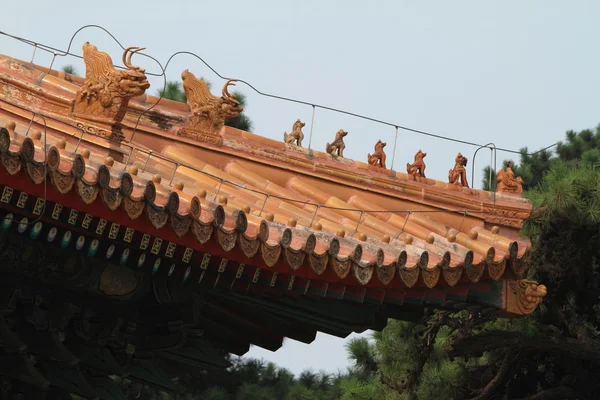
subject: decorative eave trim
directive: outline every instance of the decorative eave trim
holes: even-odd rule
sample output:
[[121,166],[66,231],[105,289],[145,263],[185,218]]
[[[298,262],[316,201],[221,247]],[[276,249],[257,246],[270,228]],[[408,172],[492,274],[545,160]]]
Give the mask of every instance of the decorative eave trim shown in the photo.
[[[19,152],[18,135],[9,135],[5,128],[0,135],[0,153],[5,171],[13,176],[23,169],[34,184],[42,184],[48,176],[51,183],[62,195],[74,190],[85,204],[92,204],[100,194],[102,202],[107,209],[114,211],[122,208],[130,219],[137,219],[143,215],[155,229],[163,229],[168,226],[179,238],[191,234],[199,244],[205,244],[212,238],[224,252],[230,252],[238,245],[249,259],[260,255],[262,263],[270,269],[281,261],[294,272],[306,268],[318,275],[331,271],[327,279],[345,280],[351,275],[353,280],[360,285],[373,284],[373,276],[379,282],[375,285],[390,287],[413,287],[420,282],[426,287],[433,288],[442,280],[453,287],[465,276],[472,282],[478,282],[487,270],[490,277],[496,280],[503,279],[508,264],[512,273],[517,277],[522,275],[524,262],[512,255],[510,260],[496,261],[492,250],[477,266],[472,263],[473,253],[467,253],[463,260],[449,264],[449,257],[431,256],[435,263],[431,263],[428,251],[419,250],[421,254],[408,256],[406,251],[395,249],[398,259],[384,263],[384,250],[371,243],[366,243],[350,237],[340,237],[293,226],[288,226],[262,219],[254,234],[249,234],[248,221],[244,211],[220,204],[197,196],[190,197],[183,190],[183,183],[172,186],[162,185],[160,178],[149,178],[130,165],[126,170],[118,168],[109,156],[100,164],[90,158],[90,151],[83,148],[78,154],[66,153],[64,143],[44,149],[38,137],[24,139]],[[329,250],[316,252],[317,247]]]

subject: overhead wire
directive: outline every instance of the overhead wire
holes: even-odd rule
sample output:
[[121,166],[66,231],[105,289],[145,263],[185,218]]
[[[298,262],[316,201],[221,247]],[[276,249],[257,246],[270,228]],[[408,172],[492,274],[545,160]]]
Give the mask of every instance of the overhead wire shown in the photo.
[[[146,110],[146,112],[154,108],[161,101],[167,83],[166,78],[166,71],[171,61],[175,56],[182,55],[188,55],[192,56],[200,61],[216,75],[223,80],[232,80],[244,84],[260,95],[271,98],[309,106],[347,115],[410,132],[439,139],[476,147],[485,147],[482,144],[467,140],[454,138],[449,136],[430,132],[423,130],[414,128],[372,117],[320,104],[264,92],[258,89],[250,83],[242,79],[231,78],[221,74],[206,61],[194,52],[186,51],[179,51],[170,56],[164,67],[155,57],[143,52],[135,53],[150,59],[158,64],[162,72],[160,73],[145,72],[147,75],[164,78],[163,90],[160,91],[161,95],[155,103]],[[109,31],[100,25],[91,24],[80,27],[72,36],[68,45],[67,50],[63,50],[1,31],[0,34],[23,42],[40,49],[56,54],[56,56],[73,56],[80,59],[84,59],[80,55],[70,52],[75,38],[82,30],[93,28],[100,29],[110,36],[121,49],[126,49],[117,38]],[[496,147],[497,151],[505,152],[515,154],[522,154],[532,156],[556,146],[558,141],[537,151],[530,153],[517,150],[500,147]],[[115,68],[126,69],[126,67],[114,64]]]

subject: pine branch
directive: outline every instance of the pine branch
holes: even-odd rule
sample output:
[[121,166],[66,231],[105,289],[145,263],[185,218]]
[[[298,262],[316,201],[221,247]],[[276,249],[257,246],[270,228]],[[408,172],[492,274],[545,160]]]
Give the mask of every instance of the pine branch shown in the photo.
[[560,386],[558,387],[552,388],[541,391],[531,396],[517,400],[563,400],[577,398],[581,398],[579,394],[574,390],[568,387],[564,386]]
[[508,353],[505,357],[500,368],[497,373],[494,377],[479,394],[479,395],[469,400],[483,400],[488,399],[497,388],[504,383],[507,377],[509,371],[513,369],[515,361],[519,358],[519,353],[513,356],[514,353]]
[[450,357],[479,356],[485,352],[505,348],[512,348],[515,350],[521,350],[543,352],[550,352],[568,357],[595,362],[600,362],[600,345],[594,342],[587,343],[583,341],[558,335],[554,336],[542,335],[531,338],[519,332],[498,330],[484,332],[475,336],[463,337],[448,345],[446,349]]

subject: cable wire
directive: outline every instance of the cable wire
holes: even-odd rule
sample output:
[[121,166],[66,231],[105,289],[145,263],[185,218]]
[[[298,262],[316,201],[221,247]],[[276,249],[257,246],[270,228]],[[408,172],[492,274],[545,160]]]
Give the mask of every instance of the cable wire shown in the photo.
[[[178,55],[188,55],[192,56],[200,61],[216,75],[223,80],[234,80],[244,84],[261,96],[313,107],[351,116],[410,132],[438,139],[476,147],[485,147],[484,145],[470,141],[456,138],[419,129],[413,128],[352,112],[311,102],[296,99],[289,97],[263,92],[250,83],[242,79],[229,78],[221,74],[206,61],[194,52],[186,51],[178,51],[169,57],[165,67],[155,58],[145,53],[140,52],[136,54],[149,58],[158,64],[162,72],[158,73],[146,72],[147,75],[164,78],[163,90],[160,91],[161,95],[155,103],[138,116],[138,123],[134,129],[134,134],[143,115],[155,107],[163,97],[167,82],[166,77],[166,71],[172,59]],[[105,28],[99,25],[85,25],[78,29],[72,36],[70,40],[66,51],[50,46],[1,31],[0,34],[14,39],[48,52],[52,53],[56,56],[72,56],[83,60],[83,57],[77,54],[72,53],[71,50],[75,37],[83,30],[93,28],[99,29],[103,31],[107,34],[124,50],[125,48],[117,38],[109,31]],[[532,156],[556,146],[558,141],[532,153],[525,153],[518,150],[496,147],[497,151],[521,155],[522,154]],[[125,69],[127,68],[119,65],[114,65],[116,68]]]

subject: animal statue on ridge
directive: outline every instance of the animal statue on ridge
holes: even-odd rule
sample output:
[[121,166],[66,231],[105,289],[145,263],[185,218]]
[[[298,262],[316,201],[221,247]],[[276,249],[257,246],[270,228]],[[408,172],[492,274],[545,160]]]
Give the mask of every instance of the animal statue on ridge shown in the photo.
[[469,187],[467,179],[467,173],[466,168],[468,159],[459,152],[455,159],[455,164],[453,169],[449,170],[449,183],[464,187]]
[[426,157],[427,153],[422,152],[420,149],[416,154],[414,158],[413,164],[407,163],[407,172],[414,177],[420,177],[425,178],[425,170],[426,166],[424,162],[424,158]]
[[386,154],[383,149],[388,144],[379,140],[375,145],[374,150],[375,150],[373,154],[368,153],[368,163],[371,165],[380,167],[386,170]]
[[326,144],[326,152],[334,156],[343,157],[343,152],[345,148],[345,144],[343,138],[349,133],[343,129],[339,129],[336,134],[335,139],[331,144],[329,143]]
[[288,144],[294,144],[299,147],[302,147],[302,142],[304,138],[304,133],[303,135],[302,128],[306,125],[298,119],[293,125],[293,128],[291,133],[284,132],[284,142]]

